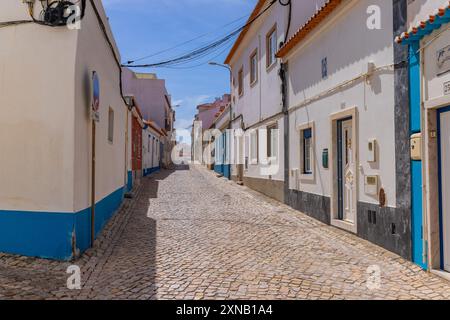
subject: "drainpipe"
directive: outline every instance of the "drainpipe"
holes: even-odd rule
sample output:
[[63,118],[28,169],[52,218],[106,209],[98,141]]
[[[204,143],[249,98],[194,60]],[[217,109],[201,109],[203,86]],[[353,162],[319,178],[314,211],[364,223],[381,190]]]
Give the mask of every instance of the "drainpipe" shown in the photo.
[[428,119],[427,112],[425,108],[425,98],[424,94],[425,82],[425,53],[426,47],[422,48],[419,43],[420,51],[420,63],[421,67],[420,82],[420,100],[421,112],[422,156],[422,201],[423,223],[423,259],[427,267],[427,270],[431,270],[432,266],[430,263],[430,256],[431,258],[429,247],[429,217],[428,213],[427,180],[427,167],[426,148],[428,145],[425,141],[428,137],[428,133],[425,129],[428,127],[425,124],[425,119]]
[[[290,186],[289,188],[290,180],[290,148],[289,144],[290,140],[289,134],[290,130],[289,111],[289,108],[287,96],[287,77],[288,67],[287,62],[283,63],[282,61],[279,73],[279,75],[282,83],[281,87],[282,103],[282,112],[284,115],[284,203],[290,205]],[[279,1],[280,5],[284,7],[288,7],[288,19],[286,29],[285,38],[283,44],[287,43],[289,36],[290,29],[291,25],[292,15],[292,0],[288,0],[285,2]]]
[[96,198],[95,194],[97,193],[95,192],[96,176],[96,124],[95,120],[92,120],[92,155],[91,164],[92,168],[91,177],[91,247],[95,246],[94,245],[95,237],[95,214]]
[[282,83],[281,87],[282,103],[282,112],[284,115],[284,203],[289,205],[289,189],[290,191],[289,184],[290,177],[289,173],[290,169],[289,148],[289,133],[290,129],[289,116],[289,109],[287,97],[287,77],[288,67],[287,63],[282,63],[279,71],[279,75]]

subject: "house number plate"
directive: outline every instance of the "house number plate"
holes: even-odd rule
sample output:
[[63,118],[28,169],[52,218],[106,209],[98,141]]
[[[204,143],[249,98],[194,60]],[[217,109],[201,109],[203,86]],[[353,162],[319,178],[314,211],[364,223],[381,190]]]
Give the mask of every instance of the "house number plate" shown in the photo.
[[450,95],[450,81],[449,81],[445,83],[444,84],[444,95]]

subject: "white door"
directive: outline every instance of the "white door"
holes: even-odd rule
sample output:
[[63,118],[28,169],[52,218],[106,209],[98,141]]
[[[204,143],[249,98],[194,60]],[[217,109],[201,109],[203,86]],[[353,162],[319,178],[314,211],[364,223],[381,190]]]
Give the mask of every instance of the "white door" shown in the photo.
[[444,269],[450,272],[450,112],[440,113],[440,137],[441,145],[440,143],[441,153],[441,190],[442,212],[443,247],[444,257]]
[[352,127],[352,120],[349,120],[342,122],[342,158],[342,162],[343,184],[342,188],[343,192],[343,220],[351,223],[355,223],[356,211],[354,205],[354,199],[355,177],[354,169],[353,152],[354,144],[353,146],[352,136],[353,132]]

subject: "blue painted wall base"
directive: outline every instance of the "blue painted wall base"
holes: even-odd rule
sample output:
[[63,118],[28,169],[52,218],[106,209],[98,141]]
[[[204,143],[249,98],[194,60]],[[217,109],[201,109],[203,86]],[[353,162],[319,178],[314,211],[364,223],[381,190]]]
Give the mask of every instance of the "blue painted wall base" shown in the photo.
[[160,171],[160,167],[155,167],[153,168],[148,168],[143,170],[143,176],[145,177],[152,174],[153,173]]
[[[50,259],[70,261],[76,255],[84,252],[90,247],[91,213],[91,207],[79,212],[71,213],[32,212],[18,211],[0,211],[0,252]],[[122,187],[100,201],[96,204],[95,233],[96,237],[119,208],[123,200],[124,192],[125,188]]]
[[130,192],[132,190],[133,186],[133,173],[132,171],[128,171],[127,178],[127,192]]

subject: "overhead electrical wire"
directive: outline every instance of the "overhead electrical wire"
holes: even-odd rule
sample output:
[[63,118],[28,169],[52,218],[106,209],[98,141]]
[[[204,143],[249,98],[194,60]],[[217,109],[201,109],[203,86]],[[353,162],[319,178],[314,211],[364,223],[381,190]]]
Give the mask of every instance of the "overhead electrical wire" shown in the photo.
[[163,61],[155,63],[145,64],[127,64],[123,65],[124,67],[137,68],[147,68],[166,67],[175,65],[184,64],[190,62],[195,61],[211,53],[211,51],[233,40],[235,36],[239,35],[243,30],[247,28],[263,15],[277,2],[279,2],[284,5],[283,0],[272,0],[266,8],[264,9],[257,15],[245,24],[244,26],[240,27],[227,35],[205,46],[196,49],[188,53],[182,55],[176,58]]
[[[261,12],[244,25],[235,30],[223,37],[216,40],[211,43],[193,50],[180,56],[156,63],[144,64],[134,64],[135,62],[150,58],[172,50],[192,42],[212,33],[213,32],[206,33],[195,38],[187,41],[168,49],[130,61],[126,64],[118,63],[122,67],[140,68],[159,67],[176,67],[180,65],[198,61],[229,46],[232,41],[246,28],[247,28],[263,15],[277,2],[284,6],[291,5],[291,0],[272,0]],[[29,3],[29,12],[32,20],[24,20],[5,22],[0,22],[0,28],[13,25],[35,23],[52,27],[61,26],[61,23],[50,23],[44,19],[40,21],[34,17],[34,4]],[[74,3],[82,3],[82,9],[81,18],[84,18],[86,7],[86,0],[79,0]],[[106,30],[104,32],[116,60],[118,61],[114,48],[108,36]],[[53,3],[47,3],[44,7],[44,2],[40,1],[43,7],[43,12],[40,16],[45,16],[45,10],[49,9]],[[60,7],[73,2],[62,0],[57,2]],[[239,18],[226,25],[230,25],[244,18]],[[95,11],[97,11],[94,2],[89,0]],[[100,23],[103,23],[97,12],[96,13]],[[184,68],[191,68],[196,66],[188,66]],[[223,53],[222,51],[219,55]]]
[[231,44],[228,44],[226,47],[217,54],[202,62],[195,65],[181,66],[166,66],[165,68],[171,69],[182,70],[194,69],[200,67],[207,65],[209,62],[219,57],[226,52],[230,50],[231,46]]
[[205,37],[211,34],[216,31],[234,24],[239,21],[244,19],[248,17],[248,15],[245,15],[222,26],[221,27],[206,33],[200,35],[194,38],[181,43],[174,46],[154,53],[143,57],[127,61],[127,64],[132,64],[146,59],[160,55],[160,54],[168,52],[200,39]]
[[[266,8],[244,25],[233,31],[227,35],[205,46],[201,47],[181,56],[161,62],[149,64],[135,64],[129,63],[125,64],[121,64],[116,52],[115,48],[108,34],[106,27],[96,6],[93,0],[89,0],[104,36],[113,55],[115,61],[119,69],[119,78],[120,93],[123,101],[127,104],[123,94],[122,81],[122,67],[140,68],[159,67],[168,67],[177,68],[178,65],[196,61],[203,58],[224,48],[217,56],[223,54],[232,40],[244,30],[247,28],[263,15],[277,2],[284,6],[291,5],[291,0],[286,0],[289,2],[284,2],[281,0],[272,0]],[[61,22],[53,23],[46,21],[45,16],[45,10],[49,9],[51,4],[47,2],[46,6],[41,2],[43,6],[43,13],[40,15],[44,17],[44,20],[39,20],[34,17],[34,3],[28,3],[31,20],[21,20],[5,22],[0,22],[0,28],[17,25],[34,23],[51,27],[60,27],[64,25]],[[140,61],[169,51],[177,48],[181,46],[199,39],[211,33],[209,32],[196,38],[157,53],[128,62]],[[62,8],[64,5],[82,3],[81,14],[81,19],[84,19],[86,8],[86,0],[79,0],[74,3],[66,0],[57,1]],[[184,68],[194,68],[205,64],[205,62],[196,66],[189,66]],[[240,18],[229,23],[229,26],[243,18]],[[287,28],[289,32],[290,21]]]

